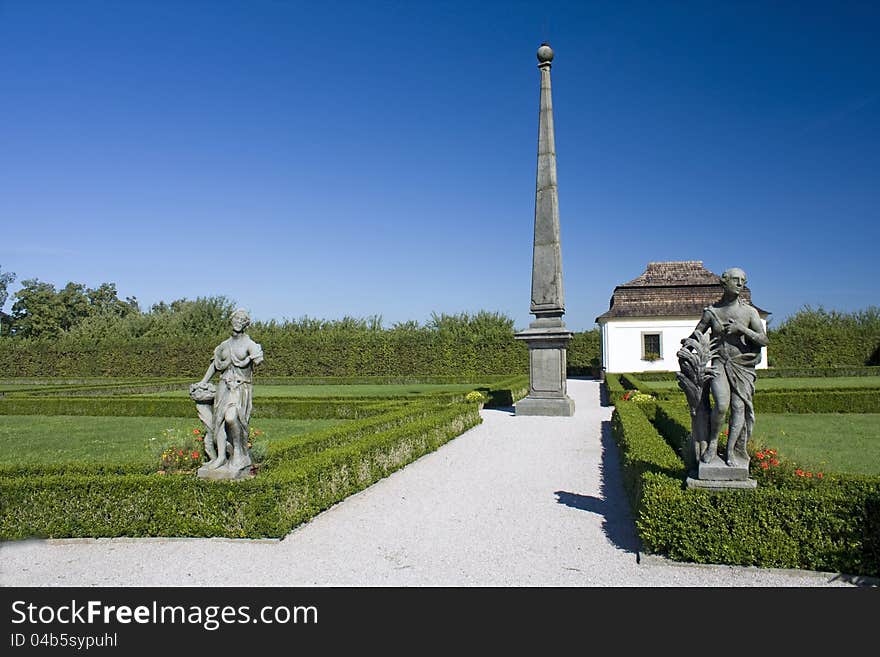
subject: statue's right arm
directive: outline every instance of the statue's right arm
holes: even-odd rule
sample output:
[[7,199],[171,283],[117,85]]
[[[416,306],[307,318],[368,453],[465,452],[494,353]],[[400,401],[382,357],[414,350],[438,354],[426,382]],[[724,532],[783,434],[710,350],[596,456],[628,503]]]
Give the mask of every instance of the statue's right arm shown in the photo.
[[708,309],[704,309],[702,316],[700,320],[696,326],[690,337],[695,338],[697,332],[705,333],[707,329],[711,326],[711,315]]

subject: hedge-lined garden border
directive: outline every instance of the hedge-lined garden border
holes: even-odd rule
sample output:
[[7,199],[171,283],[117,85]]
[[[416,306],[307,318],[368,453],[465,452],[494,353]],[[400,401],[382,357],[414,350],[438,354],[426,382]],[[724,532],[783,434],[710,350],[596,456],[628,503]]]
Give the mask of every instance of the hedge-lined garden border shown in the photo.
[[456,403],[450,405],[437,403],[430,409],[425,405],[413,405],[407,417],[388,418],[386,426],[377,425],[334,443],[326,431],[324,448],[317,451],[314,446],[297,452],[292,444],[271,449],[264,470],[253,480],[234,482],[205,482],[190,474],[118,474],[69,471],[57,474],[8,473],[0,479],[0,539],[9,540],[30,537],[172,536],[281,537],[322,510],[431,451],[481,421],[475,404]]
[[[8,397],[0,400],[0,415],[47,415],[145,417],[191,417],[196,421],[195,403],[188,398],[139,397]],[[254,406],[253,418],[342,419],[348,419],[368,416],[393,406],[399,406],[400,402],[378,397],[366,398],[262,398]]]
[[880,413],[880,390],[852,390],[847,391],[775,392],[764,392],[756,393],[754,397],[754,404],[756,413]]
[[[827,478],[821,482],[803,481],[797,486],[761,485],[755,490],[717,492],[684,488],[684,465],[672,445],[681,443],[680,432],[664,438],[636,403],[623,403],[616,407],[612,417],[612,433],[621,450],[624,483],[631,502],[640,538],[646,551],[689,562],[807,569],[880,577],[880,478],[856,476]],[[663,405],[648,405],[659,414]],[[675,423],[675,418],[667,414],[667,422]]]
[[85,384],[36,385],[11,391],[4,392],[0,391],[0,397],[43,396],[82,396],[131,395],[171,391],[184,389],[189,380],[178,379],[152,383],[140,382]]
[[[84,379],[70,379],[50,377],[38,379],[24,377],[20,379],[5,379],[0,382],[9,385],[25,386],[6,392],[0,390],[0,396],[45,395],[57,394],[62,396],[110,394],[123,395],[186,389],[189,384],[194,382],[191,378],[171,377],[167,378],[119,379],[104,377],[92,380]],[[487,375],[474,377],[458,376],[414,376],[300,377],[259,377],[257,385],[380,385],[457,384],[491,385],[509,380],[515,375]]]
[[[71,397],[51,395],[47,396],[15,393],[0,398],[0,415],[145,416],[187,417],[195,416],[195,405],[190,399],[169,397],[84,395]],[[261,397],[254,408],[254,417],[270,418],[281,417],[307,419],[330,418],[354,418],[374,414],[391,405],[403,402],[430,399],[450,402],[463,400],[467,392],[439,392],[389,396],[341,397]],[[474,389],[481,390],[489,397],[488,406],[509,406],[528,393],[528,376],[517,375],[502,377],[484,377],[474,384]]]
[[[205,482],[192,475],[149,472],[141,465],[122,463],[70,463],[48,466],[0,467],[0,540],[30,537],[133,536],[178,536],[279,537],[325,508],[443,444],[481,421],[476,403],[464,402],[465,391],[395,397],[329,398],[261,398],[252,417],[325,418],[350,419],[349,423],[269,443],[267,457],[255,479],[238,482]],[[14,395],[0,399],[0,415],[67,415],[196,417],[193,401],[185,399],[118,396],[70,397]],[[490,397],[489,405],[510,405],[528,393],[528,376],[481,376],[473,383]]]
[[[880,366],[861,366],[857,367],[835,367],[813,368],[806,367],[798,368],[779,368],[773,367],[759,370],[759,377],[764,378],[830,378],[837,377],[880,376]],[[676,381],[675,372],[665,371],[647,371],[630,373],[643,382],[658,381]],[[878,379],[878,387],[880,387],[880,379]]]
[[[762,391],[756,391],[753,399],[756,413],[880,413],[880,389],[864,388],[848,388],[846,389],[801,389]],[[684,393],[678,389],[670,390],[656,390],[633,374],[607,375],[606,381],[614,378],[619,379],[621,388],[635,389],[653,396],[659,401],[685,403]]]

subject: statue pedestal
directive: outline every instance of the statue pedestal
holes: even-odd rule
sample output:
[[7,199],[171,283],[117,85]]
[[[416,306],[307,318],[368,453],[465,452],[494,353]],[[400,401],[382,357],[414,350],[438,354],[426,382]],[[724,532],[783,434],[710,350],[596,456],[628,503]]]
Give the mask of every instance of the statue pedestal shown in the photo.
[[554,416],[567,417],[574,415],[574,401],[567,396],[566,379],[566,347],[573,335],[560,321],[554,326],[542,326],[543,322],[539,320],[530,324],[530,328],[515,335],[516,339],[525,341],[529,349],[530,377],[529,395],[514,404],[516,415]]
[[743,489],[753,489],[757,487],[757,481],[749,478],[749,470],[747,465],[728,466],[722,459],[716,456],[708,463],[698,462],[696,477],[689,477],[685,480],[687,488],[698,488],[714,490]]
[[253,478],[250,465],[240,468],[231,468],[228,463],[218,468],[209,469],[204,465],[198,469],[197,474],[198,478],[208,480],[240,480]]

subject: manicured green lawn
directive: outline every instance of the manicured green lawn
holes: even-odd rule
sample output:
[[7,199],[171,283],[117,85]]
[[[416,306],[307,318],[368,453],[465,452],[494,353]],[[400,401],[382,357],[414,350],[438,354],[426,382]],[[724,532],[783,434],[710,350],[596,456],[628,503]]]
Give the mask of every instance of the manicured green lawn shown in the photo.
[[[196,419],[149,417],[30,416],[1,416],[0,421],[0,465],[44,465],[56,463],[74,462],[145,463],[152,463],[152,456],[146,442],[152,437],[160,437],[163,430],[171,428],[189,431],[204,426]],[[263,431],[265,440],[270,441],[321,429],[345,421],[341,420],[323,420],[263,419],[253,418],[250,427]]]
[[796,462],[799,466],[816,471],[880,475],[880,414],[758,414],[753,432],[754,447],[777,449],[781,458]]
[[[311,385],[261,385],[257,383],[254,387],[255,404],[260,397],[391,397],[413,395],[427,395],[439,393],[465,393],[479,387],[479,384],[361,384],[341,385],[333,384]],[[188,386],[183,386],[180,391],[172,391],[157,393],[145,393],[145,396],[178,397],[188,397]]]
[[[849,377],[781,378],[762,378],[760,369],[757,374],[756,390],[804,389],[869,388],[880,388],[880,377],[875,376]],[[678,381],[650,381],[643,384],[658,391],[663,390],[678,389]]]

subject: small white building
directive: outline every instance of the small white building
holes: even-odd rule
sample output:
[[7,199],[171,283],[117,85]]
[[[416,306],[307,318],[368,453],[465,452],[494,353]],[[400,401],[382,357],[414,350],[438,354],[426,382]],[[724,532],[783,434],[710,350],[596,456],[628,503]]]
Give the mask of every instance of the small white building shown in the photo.
[[[704,268],[702,261],[650,262],[645,272],[631,281],[615,287],[608,311],[596,318],[601,330],[603,371],[611,373],[657,371],[680,371],[676,354],[681,347],[681,340],[690,335],[702,317],[703,309],[721,298],[723,291],[720,277]],[[767,368],[767,348],[763,347],[759,368]],[[768,312],[756,307],[766,330]],[[751,303],[751,292],[747,286],[741,295],[744,300]]]

